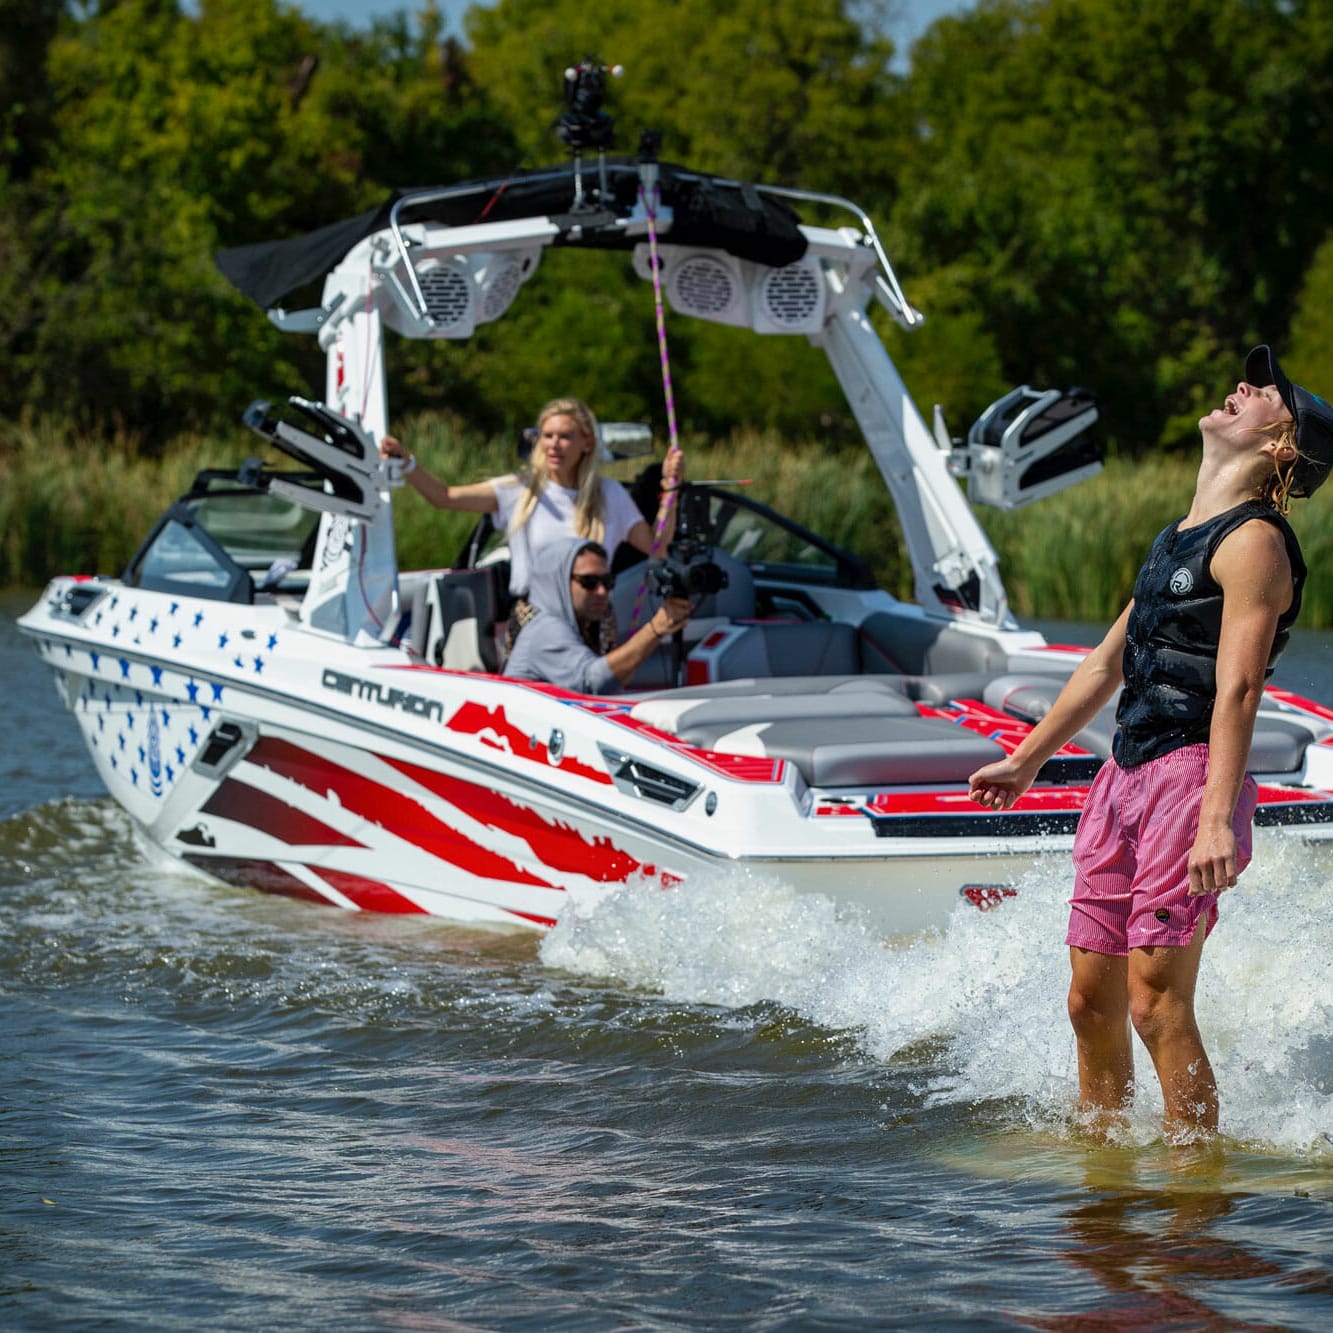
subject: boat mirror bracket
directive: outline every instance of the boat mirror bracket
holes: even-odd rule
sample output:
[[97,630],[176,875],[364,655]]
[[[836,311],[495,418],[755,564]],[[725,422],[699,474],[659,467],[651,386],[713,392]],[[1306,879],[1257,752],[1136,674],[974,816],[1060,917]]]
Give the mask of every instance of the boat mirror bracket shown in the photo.
[[266,313],[270,322],[283,332],[308,335],[317,334],[338,310],[345,300],[345,293],[340,292],[322,306],[295,311],[288,311],[280,307],[271,308]]

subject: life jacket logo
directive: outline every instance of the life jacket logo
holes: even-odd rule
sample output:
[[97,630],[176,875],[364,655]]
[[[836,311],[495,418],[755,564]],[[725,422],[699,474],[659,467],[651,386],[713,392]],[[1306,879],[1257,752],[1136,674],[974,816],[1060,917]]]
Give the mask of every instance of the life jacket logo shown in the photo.
[[1172,572],[1169,582],[1170,591],[1177,596],[1182,596],[1190,592],[1195,584],[1191,571],[1185,567],[1180,567]]

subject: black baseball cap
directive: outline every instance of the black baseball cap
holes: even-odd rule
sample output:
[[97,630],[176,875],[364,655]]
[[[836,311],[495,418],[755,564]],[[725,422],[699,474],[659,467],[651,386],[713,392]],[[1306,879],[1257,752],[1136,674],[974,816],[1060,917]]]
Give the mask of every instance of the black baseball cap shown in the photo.
[[1326,400],[1289,380],[1282,370],[1269,345],[1260,345],[1250,350],[1245,363],[1245,381],[1257,387],[1275,386],[1295,421],[1297,445],[1300,454],[1295,467],[1291,495],[1302,498],[1310,496],[1326,480],[1333,465],[1333,409]]

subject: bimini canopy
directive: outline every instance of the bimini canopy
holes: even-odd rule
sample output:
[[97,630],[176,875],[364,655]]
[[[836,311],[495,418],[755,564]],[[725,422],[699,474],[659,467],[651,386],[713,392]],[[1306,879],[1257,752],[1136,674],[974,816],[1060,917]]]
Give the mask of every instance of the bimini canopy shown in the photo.
[[[328,274],[360,240],[388,227],[396,206],[400,223],[433,222],[456,226],[547,216],[558,228],[557,244],[607,249],[631,249],[636,239],[621,225],[637,206],[643,178],[641,164],[630,158],[607,158],[603,163],[532,170],[505,177],[444,188],[396,191],[377,208],[299,237],[232,248],[217,254],[217,267],[239,291],[267,310],[285,295]],[[793,209],[760,187],[665,163],[657,164],[661,206],[671,210],[671,242],[716,248],[743,259],[775,267],[794,263],[805,254],[807,243]]]

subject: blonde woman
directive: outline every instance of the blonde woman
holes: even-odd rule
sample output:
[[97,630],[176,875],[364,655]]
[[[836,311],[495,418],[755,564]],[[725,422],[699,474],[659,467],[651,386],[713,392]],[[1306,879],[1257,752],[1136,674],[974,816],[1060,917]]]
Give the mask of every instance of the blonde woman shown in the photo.
[[[554,542],[574,537],[596,541],[612,555],[623,540],[645,554],[652,552],[655,534],[622,484],[599,474],[598,427],[594,416],[584,401],[561,397],[545,404],[538,417],[537,435],[526,476],[515,474],[464,485],[447,485],[423,468],[395,436],[384,436],[379,447],[382,456],[405,459],[404,474],[409,485],[436,508],[497,515],[498,524],[508,535],[510,555],[510,591],[515,600],[505,643],[506,657],[518,630],[533,614],[526,598],[534,570],[540,566],[543,550]],[[658,514],[663,544],[672,538],[677,508],[669,495],[683,480],[684,458],[678,450],[668,455],[663,465],[661,502]],[[614,614],[608,612],[602,631],[605,652],[616,646]]]
[[1136,581],[1131,601],[1099,646],[1087,655],[1047,714],[1010,756],[971,775],[971,799],[988,808],[1007,810],[1031,785],[1045,760],[1092,719],[1122,684],[1113,750],[1089,792],[1073,848],[1075,883],[1067,940],[1072,970],[1068,1009],[1076,1040],[1081,1107],[1098,1130],[1117,1122],[1134,1090],[1130,1024],[1148,1049],[1161,1085],[1168,1133],[1194,1135],[1217,1131],[1218,1092],[1194,1015],[1194,989],[1205,939],[1218,918],[1217,900],[1249,863],[1257,786],[1245,769],[1263,689],[1299,611],[1306,569],[1297,540],[1285,519],[1289,498],[1310,496],[1324,481],[1333,462],[1333,408],[1320,397],[1289,381],[1267,345],[1251,350],[1242,379],[1219,407],[1199,420],[1203,453],[1189,513],[1159,534]]

